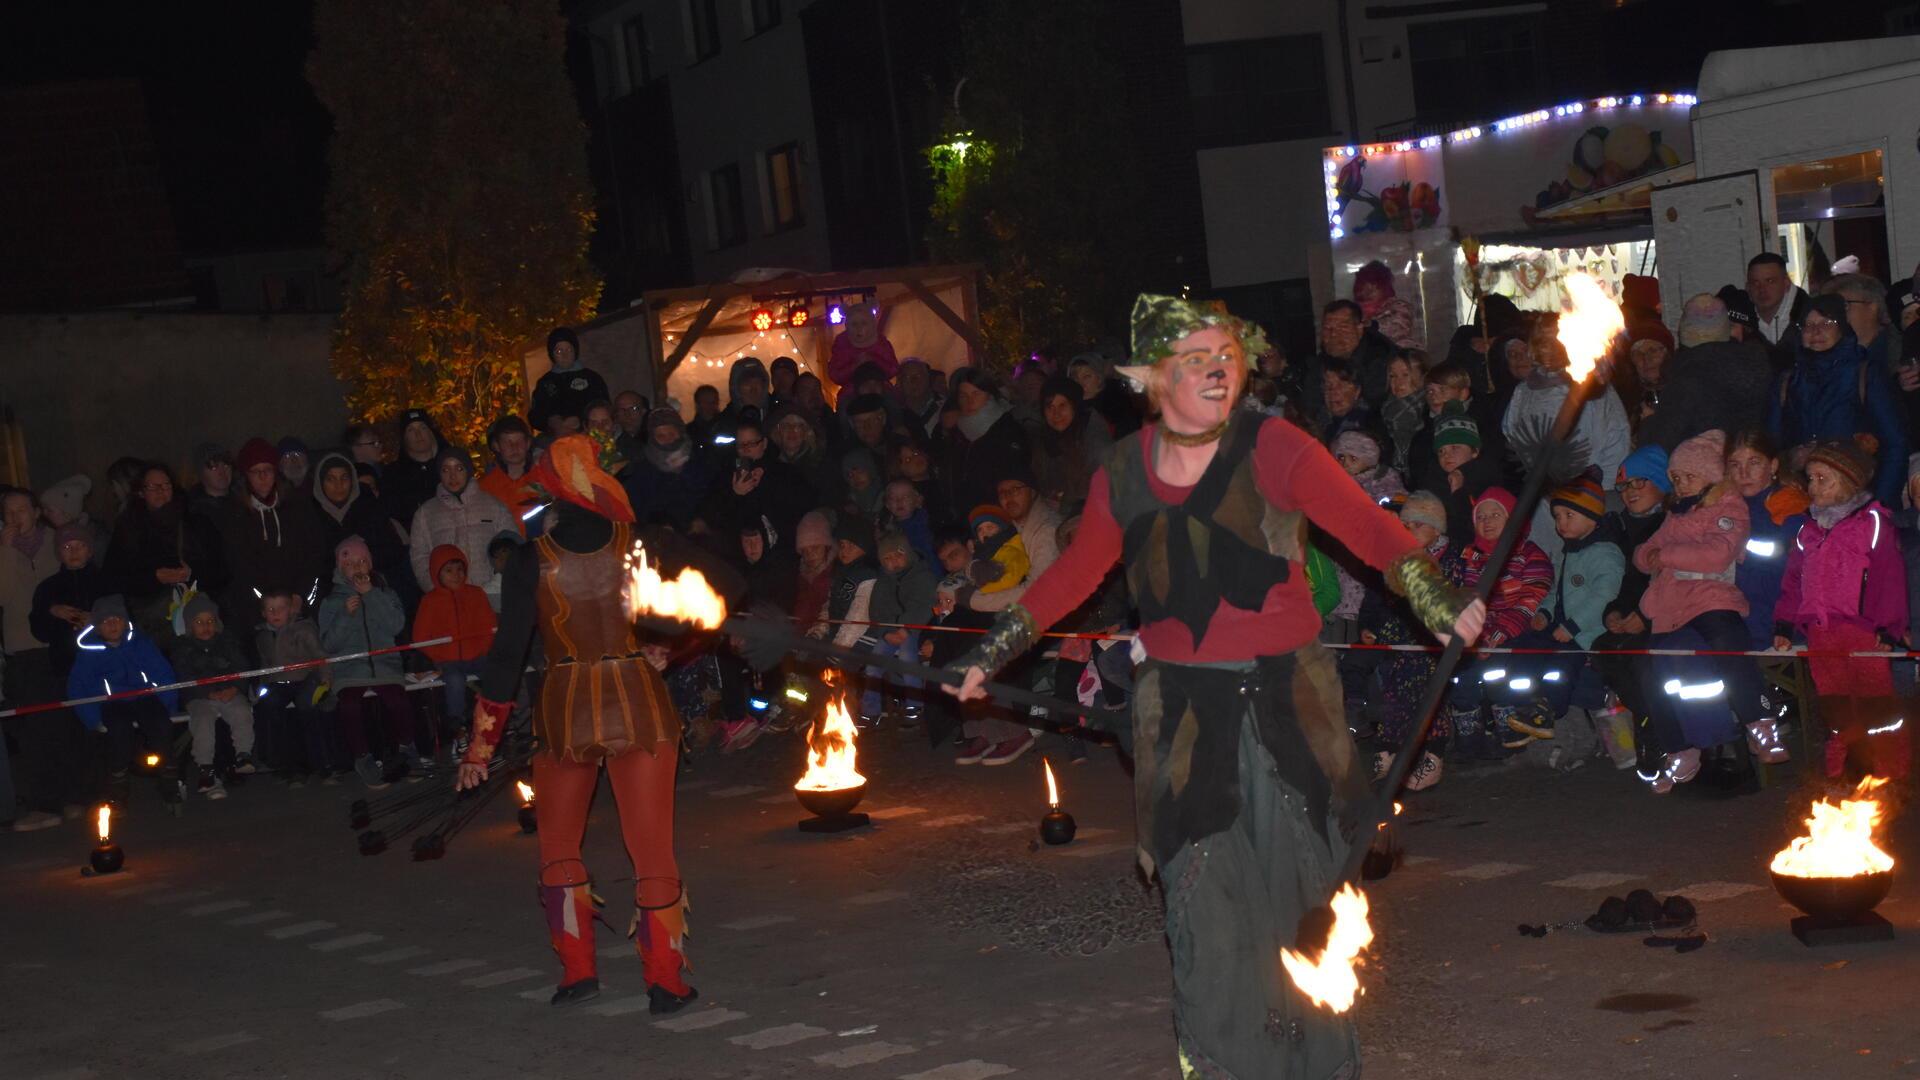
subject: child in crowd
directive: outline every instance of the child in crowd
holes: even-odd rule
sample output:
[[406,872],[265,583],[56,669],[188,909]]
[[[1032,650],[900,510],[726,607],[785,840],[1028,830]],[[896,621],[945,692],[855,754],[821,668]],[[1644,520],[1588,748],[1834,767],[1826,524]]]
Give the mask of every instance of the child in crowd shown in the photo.
[[973,543],[967,532],[956,527],[942,530],[936,535],[934,542],[937,563],[944,575],[968,575],[974,556]]
[[[1480,495],[1473,508],[1474,539],[1463,548],[1450,552],[1442,565],[1449,578],[1462,587],[1475,587],[1486,572],[1499,575],[1488,599],[1485,628],[1477,644],[1489,648],[1507,645],[1526,631],[1545,598],[1553,580],[1553,564],[1544,551],[1526,536],[1529,526],[1523,525],[1519,540],[1504,567],[1489,567],[1493,551],[1518,501],[1502,487],[1491,487]],[[1507,657],[1496,655],[1463,667],[1449,699],[1450,719],[1457,746],[1466,752],[1494,761],[1506,756],[1495,732],[1507,731],[1506,721],[1515,711],[1509,696]],[[1491,705],[1492,725],[1484,724],[1479,711],[1483,702]]]
[[1479,425],[1462,404],[1449,402],[1434,422],[1432,445],[1438,471],[1433,489],[1446,505],[1448,521],[1447,531],[1450,547],[1457,552],[1472,543],[1474,537],[1473,508],[1481,492],[1499,483],[1498,463],[1482,457],[1482,433]]
[[[1376,710],[1379,739],[1385,748],[1376,752],[1372,770],[1377,780],[1386,774],[1411,725],[1419,720],[1418,709],[1435,666],[1435,656],[1427,652],[1393,652],[1385,655],[1372,680],[1378,689]],[[1420,629],[1402,601],[1383,593],[1370,593],[1361,610],[1361,642],[1371,645],[1429,644],[1432,638]],[[1402,523],[1435,560],[1444,560],[1448,545],[1445,507],[1438,495],[1421,490],[1407,497],[1398,512]],[[1419,748],[1407,787],[1420,791],[1438,782],[1442,769],[1441,759],[1433,749],[1442,745],[1450,733],[1447,711],[1439,710]]]
[[[1725,481],[1725,434],[1713,429],[1680,443],[1669,457],[1668,472],[1676,501],[1657,532],[1634,550],[1633,562],[1651,578],[1639,605],[1652,630],[1651,646],[1656,649],[1745,651],[1751,644],[1746,626],[1747,602],[1736,585],[1736,564],[1743,554],[1749,530],[1748,505]],[[1760,721],[1758,670],[1752,659],[1738,656],[1652,656],[1646,670],[1645,694],[1649,715],[1640,732],[1655,744],[1643,757],[1641,776],[1657,794],[1694,779],[1701,767],[1702,750],[1728,741],[1736,732],[1729,725],[1729,708],[1743,725]],[[1648,768],[1655,752],[1661,755],[1657,767]],[[1752,739],[1764,727],[1747,732]]]
[[809,631],[814,637],[828,637],[841,648],[855,648],[868,633],[873,590],[880,571],[875,557],[876,543],[872,527],[865,519],[844,513],[833,528],[835,562],[831,588],[825,609],[825,619]]
[[865,448],[857,447],[846,452],[841,459],[841,477],[846,493],[846,510],[870,523],[877,520],[882,512],[883,475],[873,453]]
[[1423,394],[1424,371],[1417,350],[1402,349],[1396,351],[1387,368],[1388,395],[1381,403],[1380,418],[1391,448],[1387,465],[1405,476],[1409,468],[1409,453],[1416,437],[1426,424],[1427,407]]
[[1341,466],[1378,505],[1406,495],[1405,486],[1390,462],[1383,461],[1383,447],[1379,436],[1370,431],[1352,430],[1337,436],[1331,447],[1335,459]]
[[[215,769],[217,725],[221,720],[227,724],[235,753],[233,773],[244,775],[258,771],[253,756],[255,729],[248,682],[231,681],[209,686],[188,687],[180,694],[186,705],[194,762],[198,765],[197,793],[213,801],[226,798],[225,785]],[[172,662],[177,675],[184,680],[198,680],[231,675],[248,669],[247,659],[238,642],[226,631],[213,601],[204,594],[197,594],[184,606],[183,619],[187,633],[173,645]]]
[[[890,531],[877,541],[881,575],[876,579],[869,608],[872,621],[870,650],[878,655],[911,661],[918,656],[920,630],[913,628],[927,624],[931,617],[937,582],[932,572],[922,563],[905,534]],[[902,686],[911,692],[902,701],[900,713],[905,726],[917,726],[922,719],[921,680],[910,676],[890,675],[876,667],[865,671],[867,687],[862,696],[861,711],[864,716],[880,716],[885,709],[881,688],[889,683]],[[886,624],[907,624],[905,628]]]
[[[285,772],[289,786],[303,786],[309,776],[324,783],[334,782],[334,772],[341,764],[331,725],[320,704],[327,690],[325,665],[278,672],[263,677],[254,706],[256,719],[275,755],[271,763]],[[267,592],[261,600],[262,620],[255,630],[255,645],[262,667],[280,667],[325,659],[315,621],[303,614],[300,597],[292,590],[278,589]]]
[[1633,735],[1649,714],[1644,688],[1648,658],[1621,652],[1646,648],[1650,637],[1649,625],[1638,607],[1651,577],[1634,564],[1635,552],[1664,524],[1672,484],[1667,475],[1668,455],[1660,446],[1646,445],[1628,456],[1617,473],[1615,487],[1623,507],[1607,514],[1608,526],[1627,559],[1619,590],[1602,615],[1605,632],[1595,640],[1593,664],[1625,713],[1610,711],[1608,735],[1618,763],[1631,750],[1638,758],[1642,774],[1650,773],[1658,766],[1645,741]]
[[[66,687],[70,698],[123,693],[177,682],[174,671],[151,639],[133,628],[123,596],[116,594],[101,597],[91,607],[87,625],[77,638],[78,651]],[[105,734],[107,779],[103,795],[124,801],[126,781],[138,748],[144,756],[142,764],[159,777],[162,797],[168,801],[180,800],[180,783],[167,770],[171,740],[171,713],[179,704],[176,690],[74,706],[83,727],[92,732]]]
[[332,656],[375,652],[379,654],[335,663],[329,677],[337,698],[340,727],[356,773],[370,790],[384,789],[391,781],[386,764],[374,755],[369,731],[368,700],[376,701],[388,727],[383,744],[396,742],[410,781],[424,778],[429,768],[418,750],[415,717],[405,697],[401,655],[394,650],[406,620],[399,596],[374,573],[367,544],[356,536],[342,541],[336,549],[332,590],[319,603],[318,620],[323,648]]
[[503,531],[488,542],[486,549],[487,558],[493,572],[482,588],[494,612],[500,611],[502,576],[514,553],[524,541],[516,532]]
[[486,592],[467,582],[465,555],[455,545],[441,544],[430,553],[430,572],[436,586],[422,598],[414,618],[414,634],[417,641],[451,637],[450,643],[425,647],[423,651],[443,682],[442,697],[446,719],[454,734],[451,759],[457,764],[467,747],[468,707],[468,678],[479,678],[498,622]]
[[973,561],[969,570],[979,591],[986,593],[1000,592],[1015,587],[1024,581],[1030,569],[1030,562],[1023,539],[1011,521],[996,504],[982,504],[969,514],[969,525],[973,535]]
[[883,504],[889,528],[898,531],[906,537],[921,564],[929,567],[937,564],[931,525],[924,498],[919,490],[910,480],[897,479],[887,484],[883,498]]
[[[1890,779],[1905,779],[1910,765],[1910,735],[1903,722],[1903,702],[1894,695],[1888,658],[1852,658],[1836,654],[1903,649],[1908,627],[1907,571],[1890,514],[1872,498],[1875,458],[1851,440],[1817,443],[1806,461],[1811,520],[1802,527],[1789,556],[1776,613],[1775,648],[1788,649],[1795,634],[1804,635],[1818,700],[1818,713],[1831,729],[1825,749],[1825,772],[1830,778],[1843,775],[1850,755],[1866,773]],[[1769,717],[1748,724],[1748,741],[1755,755],[1767,760],[1784,759],[1786,752]]]

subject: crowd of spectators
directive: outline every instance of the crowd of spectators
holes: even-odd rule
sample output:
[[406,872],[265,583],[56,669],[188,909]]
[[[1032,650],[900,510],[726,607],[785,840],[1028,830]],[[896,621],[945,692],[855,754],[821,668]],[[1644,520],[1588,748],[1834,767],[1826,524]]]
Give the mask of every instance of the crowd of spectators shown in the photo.
[[[541,494],[526,475],[550,438],[582,430],[600,440],[641,519],[675,528],[739,563],[756,603],[845,648],[944,665],[1070,548],[1079,512],[1113,446],[1150,419],[1108,353],[1026,359],[1004,381],[982,367],[945,372],[894,350],[868,325],[832,357],[830,386],[791,358],[742,358],[685,404],[610,389],[569,329],[556,330],[527,416],[502,415],[473,449],[450,445],[425,409],[345,431],[338,447],[315,451],[296,438],[196,447],[183,476],[166,464],[126,457],[109,467],[96,500],[90,476],[0,495],[0,612],[7,705],[30,706],[301,662],[333,661],[264,677],[23,713],[4,722],[14,761],[0,772],[0,813],[22,830],[55,826],[155,762],[163,793],[222,798],[232,777],[270,770],[289,783],[421,779],[459,752],[472,678],[496,623],[499,566],[540,529]],[[1908,457],[1920,411],[1920,300],[1858,273],[1831,278],[1810,293],[1789,281],[1779,256],[1757,256],[1744,283],[1690,298],[1669,326],[1646,279],[1629,278],[1621,300],[1628,328],[1587,391],[1573,438],[1510,560],[1488,565],[1552,419],[1573,389],[1554,317],[1494,296],[1432,356],[1387,267],[1371,263],[1324,313],[1314,354],[1258,356],[1243,404],[1316,433],[1359,487],[1392,508],[1458,585],[1495,575],[1483,648],[1461,671],[1408,776],[1411,789],[1438,783],[1445,764],[1523,757],[1566,770],[1609,758],[1663,792],[1708,770],[1732,790],[1800,747],[1821,746],[1821,768],[1904,776],[1909,754],[1899,707],[1917,691],[1911,663],[1841,654],[1911,647],[1920,455]],[[1339,646],[1350,726],[1383,774],[1410,728],[1434,661],[1429,640],[1372,572],[1316,531],[1305,562],[1328,643]],[[858,693],[860,724],[917,727],[961,764],[1007,764],[1074,719],[967,704],[870,667]],[[1119,705],[1130,687],[1129,598],[1117,573],[1046,648],[1004,676],[1059,697]],[[747,668],[721,640],[675,658],[668,676],[694,751],[742,749],[778,724]],[[1809,660],[1726,654],[1803,646]],[[1710,649],[1716,656],[1636,656],[1647,649]]]

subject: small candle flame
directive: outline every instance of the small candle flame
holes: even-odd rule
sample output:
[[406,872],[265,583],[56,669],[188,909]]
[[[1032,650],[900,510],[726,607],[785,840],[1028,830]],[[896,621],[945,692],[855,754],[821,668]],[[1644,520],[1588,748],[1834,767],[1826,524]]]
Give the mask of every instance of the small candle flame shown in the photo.
[[524,805],[533,805],[535,795],[533,787],[524,780],[520,780],[516,782],[516,788],[523,804]]
[[1614,340],[1624,329],[1624,319],[1620,307],[1591,275],[1582,272],[1569,275],[1563,280],[1571,306],[1560,314],[1556,338],[1566,350],[1569,362],[1568,375],[1576,383],[1583,382],[1592,372],[1598,359],[1610,349]]
[[1049,761],[1043,757],[1043,769],[1047,791],[1048,804],[1051,809],[1058,809],[1060,801],[1056,780]]
[[111,807],[107,804],[103,804],[97,808],[96,819],[96,829],[99,840],[104,843],[110,840],[111,832],[110,826],[111,816]]

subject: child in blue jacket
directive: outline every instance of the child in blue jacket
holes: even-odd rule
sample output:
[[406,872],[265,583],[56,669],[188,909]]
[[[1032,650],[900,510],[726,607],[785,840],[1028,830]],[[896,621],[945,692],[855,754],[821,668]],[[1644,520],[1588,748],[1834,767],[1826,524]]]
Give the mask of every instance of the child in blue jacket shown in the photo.
[[[174,671],[153,641],[133,629],[124,598],[117,594],[100,598],[91,607],[88,625],[80,631],[76,643],[78,651],[68,682],[69,697],[89,697],[167,685],[177,681]],[[87,731],[104,736],[106,769],[115,794],[120,796],[138,748],[143,769],[160,775],[162,795],[170,801],[179,799],[179,786],[168,768],[172,713],[178,704],[178,693],[171,690],[124,699],[76,705],[74,710]]]

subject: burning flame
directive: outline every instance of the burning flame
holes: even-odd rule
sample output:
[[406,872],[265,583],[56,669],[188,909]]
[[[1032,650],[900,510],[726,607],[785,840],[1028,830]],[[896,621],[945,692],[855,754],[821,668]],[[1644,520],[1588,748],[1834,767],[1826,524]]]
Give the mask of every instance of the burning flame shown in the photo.
[[515,785],[523,805],[533,805],[535,795],[533,787],[524,780],[515,781]]
[[1573,273],[1563,280],[1572,306],[1559,316],[1557,339],[1566,350],[1569,360],[1568,375],[1576,383],[1584,381],[1592,371],[1597,360],[1609,350],[1615,337],[1624,330],[1624,321],[1620,306],[1610,298],[1596,279],[1587,273]]
[[1293,983],[1309,1000],[1336,1013],[1348,1012],[1361,990],[1356,971],[1359,954],[1373,941],[1374,933],[1367,921],[1368,903],[1364,895],[1350,883],[1343,885],[1331,900],[1334,919],[1325,948],[1316,961],[1286,948],[1281,949],[1281,963]]
[[1886,782],[1884,778],[1867,776],[1854,791],[1856,798],[1842,800],[1837,806],[1823,798],[1811,804],[1811,816],[1806,820],[1808,835],[1794,838],[1788,847],[1777,853],[1770,866],[1775,873],[1794,877],[1817,878],[1850,877],[1890,871],[1896,861],[1873,842],[1872,832],[1883,816],[1879,800],[1865,797]]
[[671,580],[665,579],[648,557],[642,543],[636,541],[626,558],[628,570],[627,604],[631,615],[649,614],[689,622],[703,629],[718,629],[727,614],[724,602],[699,571],[687,567]]
[[[1392,805],[1393,815],[1396,817],[1402,813],[1403,809],[1402,803],[1396,800]],[[1382,821],[1378,827],[1381,830],[1385,830],[1390,822]]]
[[109,804],[103,804],[97,808],[96,817],[96,829],[99,840],[104,843],[110,840],[111,832],[110,828],[111,808]]
[[844,695],[830,700],[821,719],[813,725],[808,734],[809,755],[807,772],[794,785],[796,789],[823,791],[838,791],[863,785],[867,780],[856,769],[856,729],[846,708]]
[[1043,770],[1045,777],[1048,804],[1050,808],[1058,808],[1060,801],[1056,780],[1049,761],[1043,757]]
[[161,761],[160,755],[156,753],[149,753],[144,756],[144,765],[149,768],[158,767]]

